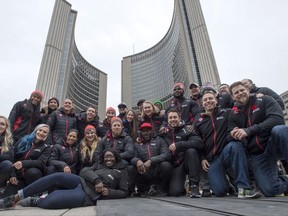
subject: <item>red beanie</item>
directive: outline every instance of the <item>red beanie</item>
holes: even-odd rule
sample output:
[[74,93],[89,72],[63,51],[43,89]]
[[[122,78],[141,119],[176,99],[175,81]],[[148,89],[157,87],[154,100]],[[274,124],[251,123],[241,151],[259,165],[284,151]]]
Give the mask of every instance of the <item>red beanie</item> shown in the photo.
[[106,113],[110,111],[112,111],[116,116],[116,111],[113,107],[109,107],[108,109],[107,107]]
[[44,96],[43,93],[38,90],[36,90],[32,92],[30,98],[34,95],[36,94],[40,96],[41,100],[45,97]]
[[111,121],[111,126],[114,122],[119,121],[122,125],[122,120],[118,117],[116,116],[112,118]]
[[96,131],[95,127],[91,125],[87,125],[85,128],[84,132],[86,133],[88,131],[93,130],[95,133]]
[[177,86],[184,90],[185,90],[185,88],[184,84],[179,82],[180,83],[175,83],[173,87],[173,91],[175,88],[176,86],[177,88]]

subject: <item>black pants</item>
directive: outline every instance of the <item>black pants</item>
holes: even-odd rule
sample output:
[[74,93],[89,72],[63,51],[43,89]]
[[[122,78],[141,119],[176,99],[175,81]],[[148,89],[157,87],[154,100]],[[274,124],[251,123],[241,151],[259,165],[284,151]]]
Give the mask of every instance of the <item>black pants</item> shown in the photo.
[[127,167],[127,169],[130,181],[130,190],[133,190],[134,186],[136,185],[140,190],[144,188],[150,188],[150,186],[154,184],[158,185],[159,189],[164,192],[168,192],[168,188],[172,170],[172,166],[168,160],[154,166],[151,166],[149,170],[144,174],[139,174],[139,173],[136,167],[131,165]]
[[185,190],[184,185],[186,179],[186,175],[188,175],[189,183],[190,186],[195,185],[199,186],[200,176],[200,172],[201,168],[199,156],[199,155],[196,149],[191,148],[186,151],[185,155],[184,160],[179,166],[173,168],[172,173],[172,174],[169,186],[169,195],[174,196],[179,196],[185,194]]

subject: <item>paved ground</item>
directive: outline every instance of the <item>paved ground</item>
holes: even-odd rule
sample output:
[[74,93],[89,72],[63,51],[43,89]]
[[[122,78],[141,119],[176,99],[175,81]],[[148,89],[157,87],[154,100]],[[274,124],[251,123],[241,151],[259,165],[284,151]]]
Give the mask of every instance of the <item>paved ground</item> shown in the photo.
[[130,198],[118,200],[112,200],[98,201],[96,208],[95,206],[71,209],[53,210],[46,210],[38,208],[25,208],[18,206],[12,210],[0,210],[0,215],[3,216],[53,216],[130,216],[154,216],[152,215],[159,216],[179,216],[186,215],[184,216],[195,215],[202,216],[207,215],[211,216],[224,215],[228,216],[233,215],[243,216],[258,215],[265,216],[288,215],[288,197],[264,198],[250,200],[252,199],[239,199],[235,197],[215,198],[206,198],[192,199],[188,197],[167,197],[163,198]]

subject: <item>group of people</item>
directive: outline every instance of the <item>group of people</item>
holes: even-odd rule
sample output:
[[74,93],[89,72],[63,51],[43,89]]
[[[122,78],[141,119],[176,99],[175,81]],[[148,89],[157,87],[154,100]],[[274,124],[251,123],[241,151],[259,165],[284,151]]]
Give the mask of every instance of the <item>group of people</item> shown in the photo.
[[67,98],[59,109],[59,100],[54,97],[48,100],[48,105],[40,110],[40,104],[44,94],[35,90],[28,100],[17,102],[12,109],[9,118],[0,115],[0,142],[1,146],[0,163],[0,183],[1,191],[0,208],[12,207],[17,204],[24,206],[37,206],[43,208],[71,208],[96,204],[98,199],[107,199],[124,198],[128,196],[180,196],[189,193],[191,198],[217,196],[236,195],[240,198],[254,198],[263,195],[269,197],[288,193],[288,178],[285,172],[279,172],[278,166],[280,162],[287,169],[288,153],[288,128],[285,124],[283,114],[284,103],[276,93],[268,88],[257,88],[249,78],[229,85],[221,84],[218,90],[211,85],[200,87],[196,82],[189,85],[191,98],[185,98],[185,86],[181,83],[175,83],[172,89],[173,97],[169,106],[164,111],[162,102],[140,99],[137,104],[138,112],[128,108],[124,101],[118,105],[118,117],[113,106],[106,109],[106,117],[102,122],[98,117],[96,107],[89,105],[85,111],[75,115],[72,99]]

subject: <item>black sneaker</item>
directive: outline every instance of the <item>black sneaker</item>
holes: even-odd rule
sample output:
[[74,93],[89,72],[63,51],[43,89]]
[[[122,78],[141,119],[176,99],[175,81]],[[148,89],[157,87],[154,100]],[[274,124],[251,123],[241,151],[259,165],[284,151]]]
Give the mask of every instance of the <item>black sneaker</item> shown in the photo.
[[10,196],[4,198],[0,200],[0,209],[14,208],[16,203],[14,201],[14,197],[15,199],[14,195],[10,195]]
[[201,196],[204,197],[212,197],[212,193],[211,193],[210,189],[203,189],[202,194]]
[[199,187],[197,185],[193,185],[192,187],[191,185],[191,193],[190,198],[200,198],[201,196],[200,192],[199,191]]

